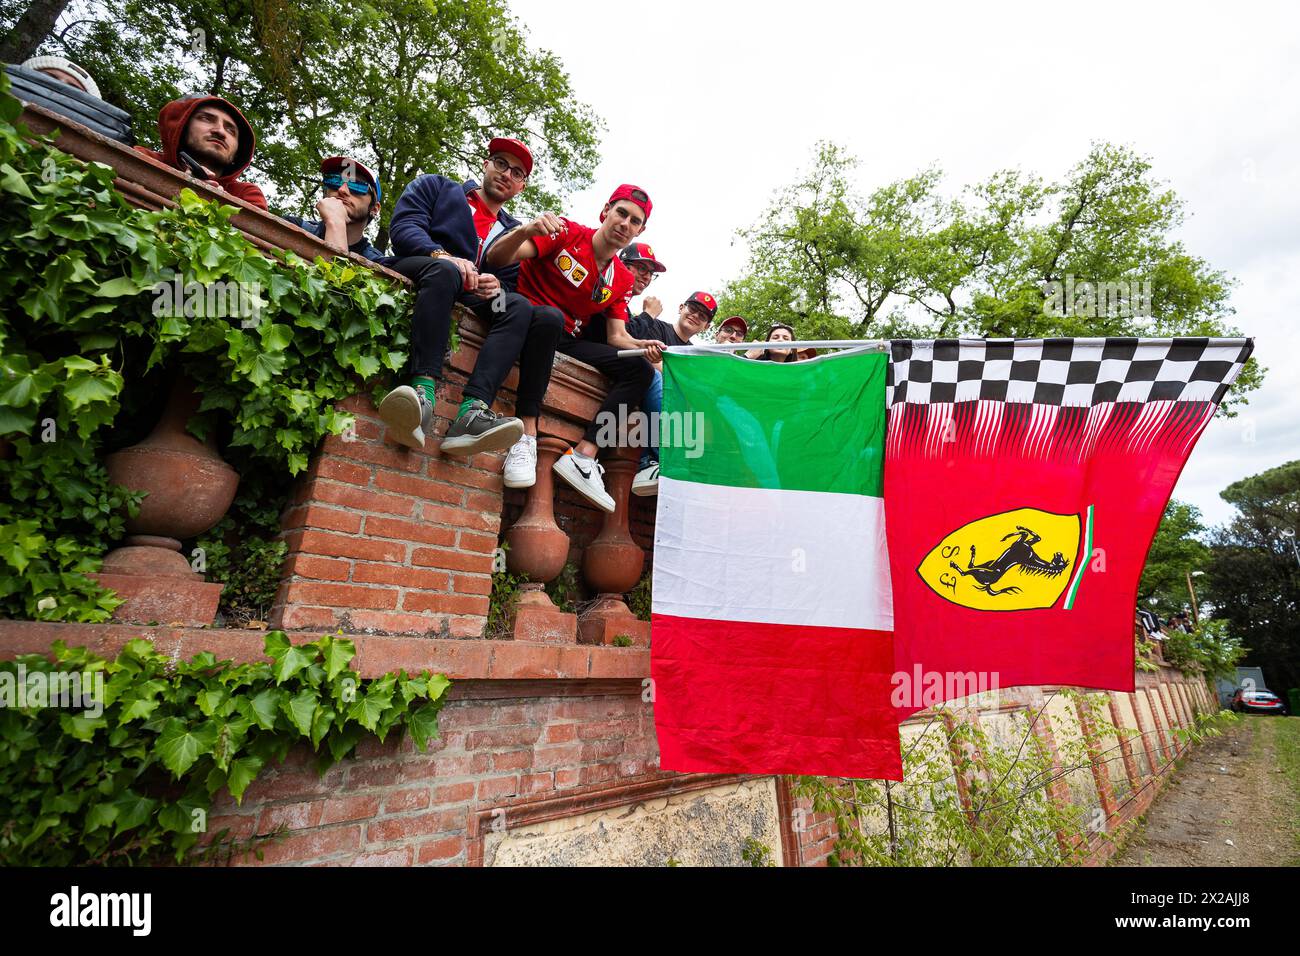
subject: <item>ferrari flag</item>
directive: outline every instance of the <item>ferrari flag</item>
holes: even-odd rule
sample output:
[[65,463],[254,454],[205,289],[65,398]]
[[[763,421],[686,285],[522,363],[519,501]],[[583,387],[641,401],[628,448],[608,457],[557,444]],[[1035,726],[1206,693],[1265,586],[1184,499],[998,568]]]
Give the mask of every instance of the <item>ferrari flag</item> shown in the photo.
[[692,772],[791,773],[901,780],[898,728],[890,701],[893,622],[881,492],[885,430],[886,354],[856,350],[798,363],[762,363],[727,354],[700,352],[665,353],[660,475],[653,572],[652,659],[655,716],[662,769]]
[[[885,494],[894,605],[896,670],[901,674],[937,675],[931,686],[952,686],[947,674],[975,675],[993,686],[1063,684],[1127,691],[1134,689],[1133,626],[1137,586],[1150,544],[1176,480],[1193,446],[1253,350],[1250,339],[1124,339],[895,341],[892,345]],[[900,718],[933,702],[912,699],[899,709]]]

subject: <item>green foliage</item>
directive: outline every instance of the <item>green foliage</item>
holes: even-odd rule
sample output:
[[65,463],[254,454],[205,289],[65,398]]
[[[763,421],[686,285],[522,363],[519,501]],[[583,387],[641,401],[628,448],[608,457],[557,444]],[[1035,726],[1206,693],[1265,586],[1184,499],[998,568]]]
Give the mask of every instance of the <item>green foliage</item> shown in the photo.
[[1231,632],[1252,649],[1245,663],[1262,666],[1270,684],[1281,689],[1300,685],[1300,642],[1295,641],[1300,629],[1300,560],[1296,538],[1286,536],[1300,531],[1300,459],[1273,468],[1230,485],[1220,495],[1238,509],[1232,521],[1209,537],[1213,554],[1204,579],[1204,600],[1212,606],[1212,617],[1228,621]]
[[617,647],[624,648],[634,646],[634,640],[630,635],[622,634],[613,636],[612,645]]
[[[1002,171],[952,197],[940,192],[942,176],[936,168],[882,186],[863,197],[854,190],[856,161],[836,144],[821,143],[810,170],[780,192],[756,224],[740,233],[750,243],[750,263],[720,296],[722,312],[744,314],[760,339],[775,320],[793,324],[798,338],[979,337],[1234,335],[1228,299],[1233,282],[1173,240],[1182,219],[1182,201],[1152,176],[1149,162],[1127,149],[1099,143],[1060,182],[1050,183],[1018,171]],[[1079,282],[1150,282],[1150,316],[1145,306],[1049,309],[1051,283],[1070,279]],[[1252,360],[1229,394],[1228,410],[1260,382],[1263,373]]]
[[515,610],[520,594],[520,585],[526,581],[526,575],[514,575],[506,569],[493,572],[485,634],[488,639],[509,639],[512,635],[511,629]]
[[[0,453],[0,480],[14,492],[0,507],[0,559],[8,568],[0,589],[0,616],[86,621],[106,620],[117,600],[87,579],[138,498],[112,486],[99,462],[130,391],[156,369],[189,376],[203,400],[191,426],[201,437],[229,421],[228,456],[245,472],[296,475],[325,435],[344,433],[352,418],[333,404],[357,391],[361,382],[405,367],[409,295],[371,271],[342,262],[306,262],[289,252],[266,258],[229,221],[235,208],[205,202],[186,189],[174,208],[151,213],[129,206],[113,188],[110,167],[82,163],[46,145],[26,143],[12,124],[20,106],[0,88],[0,191],[7,195],[0,233],[7,268],[0,272],[0,299],[13,305],[0,314],[0,432],[12,447],[11,458]],[[264,544],[257,556],[271,560]]]
[[1147,557],[1138,591],[1139,606],[1150,609],[1164,619],[1176,612],[1191,610],[1187,576],[1189,572],[1205,568],[1209,561],[1210,549],[1201,539],[1207,530],[1201,520],[1201,512],[1194,506],[1174,500],[1169,500]]
[[1140,672],[1159,672],[1159,667],[1154,658],[1154,644],[1135,635],[1135,669]]
[[553,580],[545,585],[545,592],[558,609],[566,613],[578,613],[579,606],[583,601],[583,589],[578,567],[572,562],[566,562],[559,575]]
[[745,838],[741,851],[741,856],[744,863],[752,867],[772,867],[776,865],[772,858],[772,849],[754,837],[750,836]]
[[1288,802],[1291,807],[1289,825],[1292,841],[1292,857],[1289,865],[1300,865],[1300,715],[1292,714],[1288,719],[1272,720],[1258,730],[1274,735],[1278,765],[1290,790],[1291,796]]
[[420,172],[479,176],[489,136],[519,136],[531,145],[537,160],[526,201],[533,209],[559,208],[562,195],[590,184],[602,124],[576,96],[561,61],[531,43],[502,0],[442,3],[431,0],[321,0],[78,0],[42,51],[65,55],[86,67],[97,80],[105,99],[131,113],[142,139],[155,148],[157,112],[167,100],[197,90],[228,97],[244,111],[258,136],[255,170],[246,175],[263,186],[277,211],[307,213],[319,197],[318,164],[323,155],[352,155],[377,171],[385,196],[378,245],[385,248],[387,222],[399,191]]
[[627,598],[628,607],[638,619],[647,622],[651,621],[652,603],[652,576],[651,571],[647,570]]
[[437,717],[450,682],[443,675],[397,673],[364,682],[348,667],[356,652],[351,641],[329,636],[294,646],[282,631],[266,635],[266,662],[235,665],[206,652],[178,664],[143,640],[131,641],[111,663],[86,650],[55,643],[53,662],[38,654],[0,663],[0,681],[16,681],[20,665],[28,676],[78,673],[102,676],[102,692],[84,711],[38,706],[0,708],[0,804],[5,810],[0,828],[0,865],[98,865],[182,862],[199,852],[212,799],[223,788],[238,802],[264,768],[284,759],[292,745],[309,744],[321,773],[350,754],[364,736],[408,731],[421,751],[437,733]]
[[[905,866],[1002,866],[1075,864],[1087,853],[1089,835],[1112,840],[1114,835],[1093,824],[1093,808],[1073,801],[1058,803],[1049,796],[1049,786],[1079,773],[1089,774],[1093,760],[1115,759],[1119,739],[1134,733],[1111,724],[1096,701],[1067,691],[1058,692],[1085,711],[1103,752],[1093,755],[1081,735],[1056,735],[1059,765],[1034,729],[1043,711],[1016,711],[1005,715],[1005,725],[997,736],[978,721],[965,721],[952,711],[937,708],[928,722],[903,738],[903,782],[795,777],[793,793],[811,798],[814,812],[832,815],[839,830],[832,865]],[[966,779],[969,807],[962,801],[954,774]]]
[[224,518],[194,543],[205,561],[203,572],[207,580],[225,585],[221,595],[219,610],[228,625],[243,625],[266,620],[279,588],[281,567],[287,551],[286,541],[279,540],[280,514],[290,489],[266,480],[265,472],[251,472]]
[[1163,653],[1167,662],[1185,671],[1202,671],[1208,678],[1234,677],[1237,664],[1247,653],[1240,640],[1229,632],[1229,623],[1224,620],[1203,621],[1196,631],[1189,633],[1177,628],[1170,629],[1164,641]]

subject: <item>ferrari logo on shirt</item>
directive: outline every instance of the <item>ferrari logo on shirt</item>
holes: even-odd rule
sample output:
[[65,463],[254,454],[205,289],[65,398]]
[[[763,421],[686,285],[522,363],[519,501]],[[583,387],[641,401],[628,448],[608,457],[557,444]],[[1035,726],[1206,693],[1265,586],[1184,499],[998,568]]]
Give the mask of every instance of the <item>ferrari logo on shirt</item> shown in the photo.
[[612,293],[612,289],[607,286],[602,289],[599,301],[602,304],[608,301],[611,297]]
[[566,249],[560,252],[554,259],[554,263],[560,271],[575,287],[579,287],[588,274],[587,270],[576,262],[572,254]]

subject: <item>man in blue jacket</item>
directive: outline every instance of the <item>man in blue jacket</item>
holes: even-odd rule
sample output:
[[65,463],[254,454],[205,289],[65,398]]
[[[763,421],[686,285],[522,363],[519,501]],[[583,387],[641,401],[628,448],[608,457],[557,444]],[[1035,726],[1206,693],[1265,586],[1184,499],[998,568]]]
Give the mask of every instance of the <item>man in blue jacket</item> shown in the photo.
[[[520,223],[502,207],[524,189],[533,165],[531,153],[519,139],[495,138],[490,142],[481,186],[472,179],[462,183],[434,174],[420,176],[408,185],[397,203],[389,228],[395,258],[387,265],[411,279],[416,287],[411,340],[412,383],[392,390],[378,409],[394,440],[421,449],[431,423],[436,385],[449,339],[453,305],[460,300],[491,324],[456,418],[440,445],[443,451],[462,457],[522,444],[533,454],[510,455],[514,465],[506,475],[508,487],[530,487],[535,481],[536,426],[564,319],[556,310],[536,307],[514,291],[518,265],[480,272],[484,252],[495,239]],[[516,406],[519,419],[494,414],[490,405],[516,360],[521,364]],[[530,456],[532,469],[522,466]]]

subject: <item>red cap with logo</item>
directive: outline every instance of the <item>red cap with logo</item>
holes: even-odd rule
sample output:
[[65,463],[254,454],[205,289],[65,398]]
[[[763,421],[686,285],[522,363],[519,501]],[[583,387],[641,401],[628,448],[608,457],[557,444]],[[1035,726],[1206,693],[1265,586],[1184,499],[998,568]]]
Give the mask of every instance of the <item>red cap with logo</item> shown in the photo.
[[[646,192],[638,186],[627,184],[622,184],[614,190],[606,204],[611,205],[621,200],[627,200],[640,206],[643,210],[647,223],[651,213],[652,204]],[[599,220],[603,222],[606,215],[602,212]]]
[[492,139],[489,144],[489,155],[501,152],[511,155],[518,159],[522,165],[526,175],[530,175],[533,167],[533,158],[529,149],[522,141],[512,138],[498,137]]
[[742,337],[748,334],[748,328],[746,320],[742,317],[738,315],[734,315],[723,320],[719,327],[725,327],[729,326],[738,328]]
[[713,296],[706,292],[697,291],[690,296],[684,304],[697,304],[705,309],[710,320],[715,316],[718,308],[716,300]]
[[653,251],[649,244],[637,242],[631,244],[622,251],[620,257],[625,264],[630,266],[635,263],[645,263],[656,273],[662,273],[666,271],[666,267],[655,258]]

